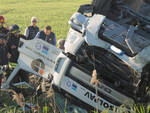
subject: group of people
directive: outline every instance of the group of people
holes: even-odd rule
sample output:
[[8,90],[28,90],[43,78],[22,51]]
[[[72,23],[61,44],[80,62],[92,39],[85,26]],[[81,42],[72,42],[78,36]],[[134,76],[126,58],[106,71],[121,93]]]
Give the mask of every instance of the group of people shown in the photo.
[[[0,16],[0,67],[5,66],[3,65],[8,65],[8,61],[9,62],[17,63],[17,60],[19,56],[18,45],[19,47],[20,38],[23,38],[27,40],[31,40],[35,38],[38,38],[43,40],[55,46],[56,46],[56,37],[55,33],[52,32],[52,30],[51,26],[47,25],[44,29],[45,30],[40,31],[39,27],[37,26],[38,20],[36,17],[32,17],[31,20],[31,25],[26,28],[24,34],[24,35],[20,33],[20,29],[18,25],[15,24],[10,27],[4,27],[5,23],[5,18],[2,16]],[[64,39],[60,39],[58,42],[58,47],[63,50],[64,50],[64,45],[65,41]],[[0,76],[0,85],[1,83],[1,74]]]

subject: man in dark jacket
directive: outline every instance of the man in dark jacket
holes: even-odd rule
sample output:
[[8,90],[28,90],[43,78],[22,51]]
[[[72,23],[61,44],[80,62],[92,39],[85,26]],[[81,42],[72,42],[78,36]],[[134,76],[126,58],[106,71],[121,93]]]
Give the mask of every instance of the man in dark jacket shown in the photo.
[[11,27],[11,28],[10,32],[8,38],[9,36],[8,43],[8,51],[11,55],[10,62],[18,63],[17,62],[17,60],[19,56],[18,47],[19,46],[20,38],[27,38],[25,36],[20,34],[19,26],[15,24]]
[[2,41],[3,43],[2,38],[0,35],[0,88],[1,86],[3,74],[3,70],[2,72],[1,66],[3,66],[3,48]]
[[8,65],[8,58],[10,57],[8,53],[5,45],[6,43],[6,38],[4,37],[5,36],[0,34],[0,86],[1,86],[3,75],[3,70],[1,69],[4,65]]
[[42,31],[38,32],[35,38],[38,38],[46,41],[51,44],[56,45],[56,37],[54,33],[52,32],[51,31],[51,26],[46,26],[44,30],[45,31]]
[[0,36],[0,65],[2,66],[3,65],[7,65],[8,63],[8,54],[6,53],[8,53],[6,49],[4,41],[7,39],[1,35]]
[[37,23],[38,21],[36,17],[32,17],[31,21],[31,25],[25,29],[25,33],[24,34],[27,38],[27,40],[31,40],[31,39],[35,38],[36,34],[39,32],[39,27],[37,27]]

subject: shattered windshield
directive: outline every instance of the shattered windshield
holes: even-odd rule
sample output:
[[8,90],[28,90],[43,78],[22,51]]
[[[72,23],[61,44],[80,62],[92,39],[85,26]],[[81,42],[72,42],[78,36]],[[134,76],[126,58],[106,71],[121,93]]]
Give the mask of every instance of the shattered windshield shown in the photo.
[[120,1],[124,1],[125,4],[136,11],[139,11],[143,3],[143,0],[118,0]]
[[148,0],[124,0],[124,4],[126,5],[135,11],[140,13],[141,14],[146,16],[150,16],[150,1]]
[[126,6],[137,12],[143,13],[145,15],[146,12],[146,15],[149,15],[147,14],[148,12],[149,14],[150,10],[149,0],[93,0],[92,3],[94,7],[94,12],[97,13],[103,14],[105,15],[109,14],[107,13],[110,12],[114,10],[119,7],[124,6]]

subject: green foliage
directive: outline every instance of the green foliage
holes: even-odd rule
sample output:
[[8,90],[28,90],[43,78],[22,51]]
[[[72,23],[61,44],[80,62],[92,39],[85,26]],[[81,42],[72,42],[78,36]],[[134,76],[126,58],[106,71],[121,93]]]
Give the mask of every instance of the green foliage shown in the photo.
[[0,113],[22,113],[22,111],[20,111],[17,107],[13,106],[7,106],[5,107],[0,109]]
[[46,102],[45,101],[45,105],[43,109],[43,113],[48,113],[48,107]]
[[149,105],[145,107],[144,105],[135,105],[135,111],[138,113],[150,113],[150,106]]
[[[150,113],[150,105],[143,107],[145,106],[141,104],[139,105],[134,105],[134,106],[130,108],[130,113]],[[129,109],[128,109],[123,105],[118,108],[116,109],[118,110],[113,109],[115,110],[111,113],[129,113]],[[102,111],[102,113],[108,113],[110,112],[106,109],[107,110]],[[92,111],[92,113],[98,113],[96,111]]]

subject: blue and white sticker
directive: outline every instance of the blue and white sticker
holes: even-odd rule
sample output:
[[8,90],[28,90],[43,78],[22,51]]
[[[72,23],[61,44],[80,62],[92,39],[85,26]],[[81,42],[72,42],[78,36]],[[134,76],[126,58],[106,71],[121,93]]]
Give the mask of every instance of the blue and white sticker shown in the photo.
[[72,86],[72,90],[76,91],[77,89],[77,85],[73,83]]
[[46,55],[48,55],[48,50],[50,49],[46,46],[43,46],[42,49],[42,53]]
[[78,90],[77,89],[77,85],[74,83],[70,83],[72,82],[68,80],[66,83],[66,86],[74,91]]

